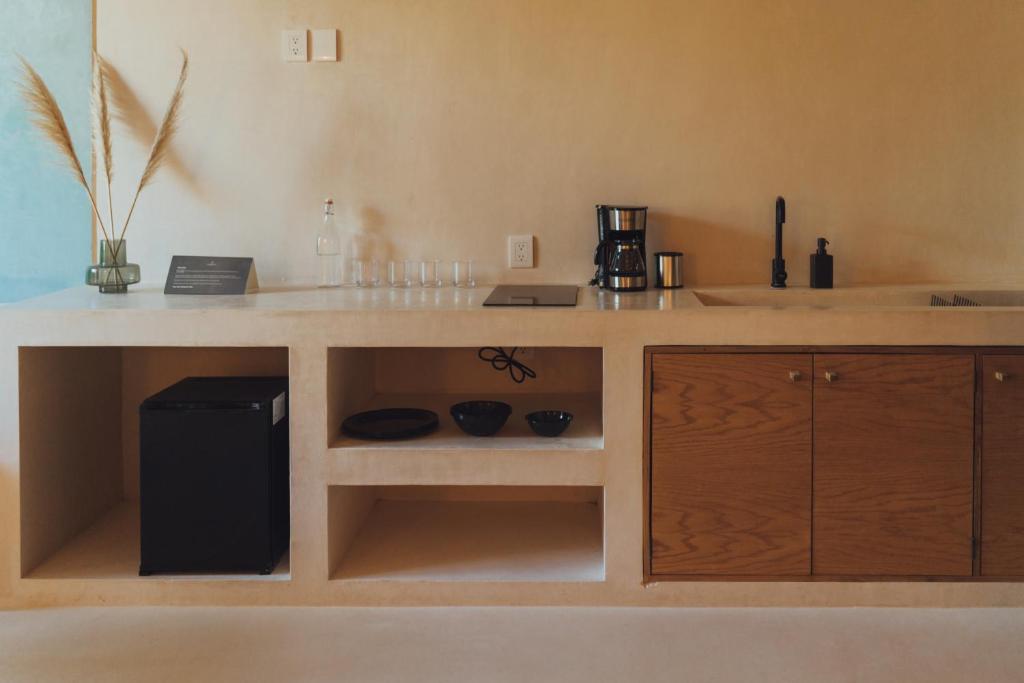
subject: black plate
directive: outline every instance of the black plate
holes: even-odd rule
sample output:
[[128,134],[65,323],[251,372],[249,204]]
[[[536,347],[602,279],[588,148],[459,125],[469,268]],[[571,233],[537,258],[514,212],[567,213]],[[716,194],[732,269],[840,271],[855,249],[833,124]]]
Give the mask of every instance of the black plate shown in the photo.
[[372,440],[390,440],[409,439],[427,435],[437,430],[439,425],[439,417],[435,412],[423,409],[407,408],[391,408],[364,412],[353,415],[345,419],[342,425],[342,430],[344,434],[353,438]]

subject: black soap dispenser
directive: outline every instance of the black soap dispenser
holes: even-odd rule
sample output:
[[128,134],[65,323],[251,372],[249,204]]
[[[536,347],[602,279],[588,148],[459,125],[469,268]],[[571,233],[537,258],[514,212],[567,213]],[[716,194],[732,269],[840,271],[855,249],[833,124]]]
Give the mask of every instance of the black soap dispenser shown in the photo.
[[817,252],[810,255],[810,288],[824,288],[829,289],[833,288],[833,256],[827,253],[826,247],[829,243],[827,239],[823,238],[818,238],[817,243]]

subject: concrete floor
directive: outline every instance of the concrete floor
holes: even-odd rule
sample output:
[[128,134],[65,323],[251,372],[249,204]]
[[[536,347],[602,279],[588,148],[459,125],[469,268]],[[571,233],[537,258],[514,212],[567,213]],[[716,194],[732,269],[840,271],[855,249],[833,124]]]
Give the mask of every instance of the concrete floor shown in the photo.
[[0,680],[4,682],[91,681],[451,681],[588,681],[787,681],[928,681],[1024,681],[1024,610],[822,609],[469,608],[93,608],[0,613]]

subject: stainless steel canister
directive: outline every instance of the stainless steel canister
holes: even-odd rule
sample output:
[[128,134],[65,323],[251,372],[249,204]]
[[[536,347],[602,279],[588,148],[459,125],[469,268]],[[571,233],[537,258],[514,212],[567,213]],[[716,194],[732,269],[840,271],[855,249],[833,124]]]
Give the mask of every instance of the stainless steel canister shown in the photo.
[[668,289],[683,288],[683,252],[657,252],[655,255],[655,284],[657,288]]

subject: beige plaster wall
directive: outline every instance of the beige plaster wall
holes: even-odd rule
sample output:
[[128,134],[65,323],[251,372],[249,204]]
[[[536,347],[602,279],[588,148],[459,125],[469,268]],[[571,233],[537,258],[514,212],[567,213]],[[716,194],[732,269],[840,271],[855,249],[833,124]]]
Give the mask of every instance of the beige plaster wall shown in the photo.
[[[1024,3],[1009,0],[318,0],[97,0],[97,44],[119,73],[118,90],[129,105],[128,129],[117,137],[121,205],[144,158],[146,135],[153,131],[175,78],[178,45],[192,51],[193,69],[183,130],[168,171],[140,203],[128,248],[148,280],[163,280],[170,253],[254,254],[265,282],[311,280],[313,236],[323,195],[334,194],[343,218],[373,232],[379,257],[474,257],[485,281],[584,281],[591,273],[594,202],[642,202],[651,205],[652,244],[686,250],[688,283],[759,283],[767,279],[774,197],[783,193],[791,201],[787,252],[793,282],[807,283],[807,256],[819,234],[834,242],[838,283],[1017,281],[1024,258]],[[281,28],[341,28],[343,60],[337,64],[284,64],[279,57]],[[506,235],[535,233],[539,266],[530,272],[504,269]]]

